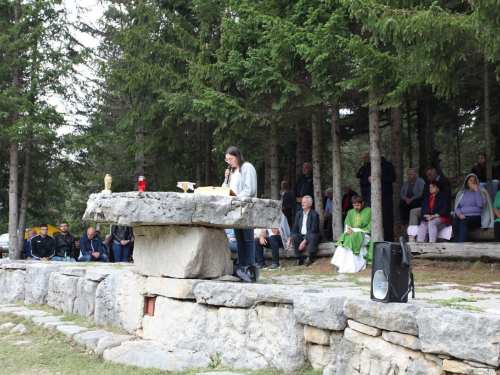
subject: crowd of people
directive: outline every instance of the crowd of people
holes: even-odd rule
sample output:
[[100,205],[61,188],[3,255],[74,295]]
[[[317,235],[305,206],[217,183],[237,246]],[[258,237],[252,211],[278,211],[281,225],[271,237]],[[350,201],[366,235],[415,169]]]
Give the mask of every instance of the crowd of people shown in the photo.
[[[486,157],[482,152],[478,157],[478,162],[466,178],[456,197],[454,207],[451,206],[451,184],[447,178],[439,174],[435,168],[430,166],[425,169],[426,181],[419,177],[416,168],[408,168],[407,179],[400,190],[400,208],[403,219],[416,228],[416,235],[409,238],[418,242],[436,242],[439,231],[451,226],[454,242],[467,242],[469,228],[494,228],[495,240],[500,242],[500,197],[498,193],[500,166],[493,170],[493,205],[486,189]],[[314,200],[313,172],[311,163],[304,163],[294,189],[290,191],[288,181],[281,182],[281,194],[283,218],[281,228],[248,230],[244,236],[236,236],[232,230],[226,230],[231,250],[238,252],[238,266],[247,267],[256,261],[259,268],[267,268],[263,255],[264,248],[272,249],[272,264],[268,269],[279,269],[279,248],[292,249],[296,258],[295,266],[312,264],[314,255],[323,238],[319,226],[319,214],[315,211]],[[363,163],[356,174],[360,185],[360,194],[353,190],[350,184],[344,184],[341,205],[344,231],[336,243],[337,247],[331,263],[337,266],[340,272],[358,272],[370,264],[372,251],[371,230],[371,164],[369,154],[363,154]],[[244,160],[238,147],[230,147],[225,156],[231,168],[225,173],[226,181],[223,186],[231,187],[238,196],[257,196],[255,168]],[[381,167],[383,240],[394,242],[393,184],[396,180],[396,172],[393,164],[381,156]],[[333,188],[325,190],[324,223],[324,232],[327,240],[332,241]],[[294,221],[292,212],[295,207],[296,213]],[[291,229],[288,235],[284,227]]]
[[59,227],[60,231],[53,236],[48,234],[48,224],[41,224],[39,227],[39,233],[34,229],[29,230],[22,254],[22,259],[37,261],[58,261],[81,262],[128,262],[133,261],[130,257],[134,239],[133,230],[129,227],[115,225],[111,226],[110,234],[106,234],[103,241],[98,230],[90,226],[81,237],[74,237],[69,231],[69,224],[65,221],[61,221]]

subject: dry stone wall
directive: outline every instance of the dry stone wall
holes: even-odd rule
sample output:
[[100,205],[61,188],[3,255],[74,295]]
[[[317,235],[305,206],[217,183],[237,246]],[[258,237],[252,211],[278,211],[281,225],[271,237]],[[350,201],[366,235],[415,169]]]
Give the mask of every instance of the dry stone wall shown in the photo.
[[[165,362],[155,364],[154,354],[175,349],[186,354],[185,368],[204,366],[218,357],[222,365],[238,369],[261,369],[271,367],[286,372],[295,372],[307,362],[325,374],[484,374],[488,375],[499,374],[500,354],[500,316],[441,308],[422,303],[386,304],[374,302],[363,296],[350,296],[293,286],[185,279],[181,280],[142,276],[129,266],[92,265],[85,267],[59,263],[14,262],[0,259],[0,301],[4,303],[23,302],[27,304],[46,303],[59,310],[92,318],[98,326],[110,324],[140,340],[135,342],[128,341],[131,336],[113,338],[113,345],[103,342],[97,351],[107,359],[130,358],[127,363],[167,369]],[[155,298],[154,315],[144,315],[144,297]],[[96,345],[94,333],[78,336],[83,345]],[[57,324],[48,320],[45,324]]]

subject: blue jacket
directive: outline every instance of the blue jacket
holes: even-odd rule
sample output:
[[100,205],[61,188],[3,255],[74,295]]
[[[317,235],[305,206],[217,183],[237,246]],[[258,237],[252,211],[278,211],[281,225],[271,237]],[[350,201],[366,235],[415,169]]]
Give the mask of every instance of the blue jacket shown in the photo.
[[102,245],[102,240],[99,235],[96,234],[96,235],[92,240],[88,239],[87,235],[86,234],[81,237],[80,242],[80,247],[81,253],[83,256],[96,251],[100,254],[104,253],[103,252]]
[[27,239],[24,242],[24,247],[22,255],[22,259],[27,259],[27,257],[31,257],[31,241]]
[[424,199],[422,203],[422,207],[421,212],[422,222],[426,221],[423,215],[430,214],[438,214],[443,217],[450,217],[451,207],[450,200],[449,196],[445,193],[440,191],[436,194],[433,209],[430,213],[430,195],[427,195]]

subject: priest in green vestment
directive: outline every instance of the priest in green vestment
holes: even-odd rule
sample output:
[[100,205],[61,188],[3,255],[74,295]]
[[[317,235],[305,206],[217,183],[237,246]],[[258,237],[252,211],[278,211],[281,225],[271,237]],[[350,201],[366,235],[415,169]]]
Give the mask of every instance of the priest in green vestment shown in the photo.
[[341,273],[354,273],[365,269],[367,264],[371,264],[373,242],[370,237],[371,227],[371,208],[365,207],[361,196],[356,195],[352,197],[353,208],[348,212],[345,222],[345,231],[340,237],[337,242],[337,247],[331,263],[338,266]]

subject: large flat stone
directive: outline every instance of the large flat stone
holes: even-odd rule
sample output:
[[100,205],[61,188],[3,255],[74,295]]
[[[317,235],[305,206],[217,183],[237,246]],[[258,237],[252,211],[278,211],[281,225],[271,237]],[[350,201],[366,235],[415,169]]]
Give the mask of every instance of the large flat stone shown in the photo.
[[32,320],[36,325],[41,325],[50,322],[60,322],[62,316],[44,316],[40,317],[33,317]]
[[353,298],[348,298],[344,307],[344,313],[346,317],[369,326],[378,328],[389,331],[395,331],[414,335],[418,335],[418,327],[416,321],[416,313],[421,308],[413,304],[395,303],[382,303],[369,300]]
[[454,310],[425,308],[419,311],[416,316],[419,329],[419,335],[423,352],[446,354],[460,359],[480,362],[496,366],[500,365],[500,318],[497,316]]
[[108,324],[121,329],[129,333],[133,333],[141,327],[144,305],[144,296],[142,295],[146,278],[137,274],[131,269],[127,269],[112,274],[102,281],[97,287],[95,297],[95,307],[94,320],[97,326],[102,326]]
[[100,339],[108,337],[115,335],[114,333],[104,330],[91,330],[84,332],[75,334],[73,338],[76,342],[87,347],[87,349],[94,349],[97,345]]
[[225,275],[232,274],[233,270],[226,236],[224,231],[212,228],[177,226],[141,226],[134,228],[134,234],[136,239],[134,247],[134,264],[138,273],[149,276],[163,276],[175,278],[213,278]]
[[12,269],[0,269],[0,303],[9,303],[21,301],[24,299],[25,291],[25,285],[26,271],[23,269],[19,269],[16,268]]
[[27,311],[17,311],[13,312],[13,314],[21,316],[30,317],[43,317],[48,315],[50,314],[46,312],[41,310],[29,310]]
[[382,334],[382,338],[387,341],[388,341],[397,345],[403,346],[413,350],[421,350],[421,340],[417,337],[412,335],[395,332],[384,331]]
[[294,298],[296,295],[304,292],[304,288],[292,286],[237,283],[229,284],[226,282],[201,282],[196,285],[194,289],[194,294],[198,303],[220,306],[233,307],[250,307],[259,302],[285,303],[289,304],[293,303]]
[[144,285],[144,290],[143,294],[152,295],[158,295],[171,298],[180,299],[196,299],[193,290],[198,283],[203,282],[202,280],[186,279],[179,279],[156,277],[148,277]]
[[87,203],[87,208],[83,216],[84,221],[130,226],[134,227],[148,225],[197,225],[204,226],[244,228],[278,228],[281,222],[281,202],[277,200],[250,198],[215,196],[166,192],[127,192],[123,193],[103,194],[91,194]]
[[272,367],[285,372],[295,372],[303,366],[305,361],[306,344],[303,335],[303,326],[297,323],[292,310],[289,305],[268,306],[259,305],[251,309],[217,307],[162,297],[157,297],[154,316],[143,316],[143,338],[158,341],[166,345],[184,349],[206,352],[212,356],[219,355],[222,366],[241,369],[250,369],[254,370]]
[[125,342],[119,346],[105,350],[103,355],[104,359],[119,363],[146,368],[155,368],[167,371],[183,371],[195,368],[207,368],[212,362],[207,354],[190,350],[184,350],[171,347],[156,342],[140,340],[142,341],[131,341]]
[[[342,350],[334,350],[333,367],[337,369],[336,372],[328,372],[326,373],[349,374],[399,374],[412,375],[416,374],[429,375],[442,375],[444,370],[433,362],[427,360],[422,352],[411,350],[388,342],[379,337],[369,336],[346,327],[344,334],[344,338],[340,344]],[[351,346],[345,343],[351,343]]]
[[137,337],[130,335],[121,335],[113,334],[113,335],[100,338],[93,352],[99,355],[103,355],[104,350],[116,347],[127,341],[133,340]]
[[87,330],[87,328],[75,325],[58,325],[55,329],[65,334],[66,336],[71,337],[78,333],[82,332]]
[[61,268],[63,268],[51,263],[35,262],[37,263],[29,263],[26,268],[26,288],[24,298],[24,304],[44,304],[47,302],[50,276],[53,272],[57,272]]
[[306,293],[302,294],[297,294],[293,301],[294,308],[293,311],[296,318],[299,323],[305,324],[325,329],[334,330],[341,330],[345,328],[347,323],[347,319],[343,312],[344,304],[346,300],[346,297],[331,296],[326,293]]

